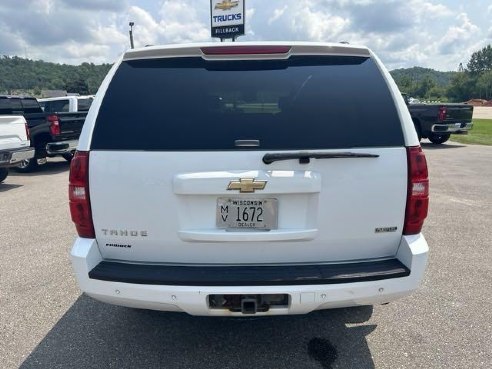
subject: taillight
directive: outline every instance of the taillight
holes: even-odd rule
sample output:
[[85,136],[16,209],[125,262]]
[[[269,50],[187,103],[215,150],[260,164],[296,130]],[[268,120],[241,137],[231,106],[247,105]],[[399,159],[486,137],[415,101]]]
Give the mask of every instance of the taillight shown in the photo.
[[274,46],[261,45],[257,46],[222,46],[202,47],[201,50],[205,55],[237,55],[260,54],[284,54],[289,52],[291,48],[290,46]]
[[30,131],[28,126],[26,122],[25,124],[25,128],[27,140],[30,140]]
[[69,202],[72,221],[74,222],[79,236],[86,238],[95,238],[95,233],[94,229],[90,202],[89,189],[89,152],[83,151],[77,151],[72,159],[70,167],[69,184]]
[[445,120],[447,113],[447,108],[445,106],[441,106],[440,108],[439,106],[438,120],[439,122],[443,122]]
[[61,132],[59,120],[57,115],[49,115],[48,114],[47,119],[50,124],[50,132],[53,136],[60,135]]
[[408,174],[408,188],[404,227],[403,232],[404,235],[410,235],[420,233],[425,219],[428,213],[429,193],[429,185],[427,165],[425,155],[420,146],[407,148]]

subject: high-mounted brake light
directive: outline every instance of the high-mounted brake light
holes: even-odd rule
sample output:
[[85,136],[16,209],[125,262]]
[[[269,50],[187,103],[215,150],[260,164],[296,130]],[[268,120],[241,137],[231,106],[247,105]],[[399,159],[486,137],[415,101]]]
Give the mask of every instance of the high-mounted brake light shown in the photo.
[[291,46],[213,46],[211,47],[202,47],[201,50],[205,55],[239,55],[262,54],[286,54],[291,50]]
[[50,133],[55,136],[60,135],[61,131],[59,120],[57,115],[48,115],[47,118],[48,122],[50,122]]
[[440,108],[439,106],[438,120],[439,122],[443,122],[445,120],[447,113],[447,107],[443,106],[441,106]]
[[425,155],[420,146],[407,148],[408,174],[408,185],[407,200],[403,233],[405,235],[411,235],[420,233],[425,219],[428,213],[429,193],[429,185],[427,165]]
[[86,238],[95,238],[95,234],[92,215],[89,192],[89,152],[83,151],[77,151],[72,159],[70,167],[69,184],[69,203],[72,220],[75,224],[79,236]]

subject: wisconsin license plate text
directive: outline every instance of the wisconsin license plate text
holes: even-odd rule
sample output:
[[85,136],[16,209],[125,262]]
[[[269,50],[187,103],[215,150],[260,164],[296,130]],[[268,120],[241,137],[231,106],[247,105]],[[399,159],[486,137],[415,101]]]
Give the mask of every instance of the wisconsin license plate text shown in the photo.
[[234,229],[258,229],[267,230],[277,228],[277,199],[253,199],[231,198],[219,198],[217,202],[217,225],[219,228]]

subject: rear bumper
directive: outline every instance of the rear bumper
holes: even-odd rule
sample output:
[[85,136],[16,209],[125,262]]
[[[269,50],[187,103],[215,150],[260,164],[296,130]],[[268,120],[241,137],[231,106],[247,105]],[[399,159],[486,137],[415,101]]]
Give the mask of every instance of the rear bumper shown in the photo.
[[17,166],[21,161],[33,158],[35,154],[34,149],[30,147],[25,148],[10,150],[0,151],[0,167],[6,167]]
[[[354,273],[345,275],[343,271],[329,274],[330,268],[319,274],[325,276],[317,282],[307,280],[305,284],[279,284],[272,279],[270,283],[259,285],[258,281],[250,280],[250,285],[191,285],[175,284],[164,284],[146,279],[149,275],[145,270],[134,269],[131,279],[126,280],[121,268],[129,264],[121,264],[114,269],[116,263],[107,263],[102,259],[95,240],[78,238],[72,248],[71,257],[76,276],[82,291],[95,299],[108,303],[131,307],[168,311],[182,311],[194,315],[227,316],[242,316],[242,313],[221,309],[211,309],[208,305],[208,295],[217,294],[240,294],[245,295],[268,294],[286,294],[290,296],[288,307],[272,308],[268,311],[255,314],[256,316],[263,315],[304,314],[314,310],[343,307],[384,303],[407,295],[417,288],[423,276],[427,261],[428,248],[425,238],[421,235],[403,237],[396,257],[391,263],[383,264],[367,273],[363,273],[354,279]],[[210,284],[214,284],[205,272],[202,278]],[[119,281],[113,281],[118,274]],[[162,281],[167,280],[165,274]],[[150,273],[155,276],[160,273]],[[339,278],[331,279],[335,275]]]
[[64,141],[48,143],[46,146],[46,151],[48,155],[59,155],[71,152],[75,150],[77,150],[76,149],[78,145],[78,140],[67,140],[69,141]]
[[472,129],[474,123],[470,122],[468,123],[464,123],[442,124],[434,124],[431,129],[432,132],[437,133],[463,133],[467,132]]

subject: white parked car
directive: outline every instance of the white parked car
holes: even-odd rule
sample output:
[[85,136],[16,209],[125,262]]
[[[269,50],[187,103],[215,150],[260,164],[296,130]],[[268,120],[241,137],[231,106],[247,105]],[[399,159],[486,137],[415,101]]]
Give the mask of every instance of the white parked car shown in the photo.
[[86,120],[76,154],[71,165],[69,192],[71,214],[79,235],[72,248],[71,259],[81,289],[90,296],[104,302],[131,307],[184,312],[195,315],[229,316],[301,314],[320,309],[384,303],[409,294],[419,286],[427,263],[428,246],[421,230],[428,208],[428,179],[426,162],[411,119],[400,92],[384,66],[368,48],[350,45],[296,42],[187,44],[129,50],[117,61],[102,84]]
[[21,115],[0,115],[0,182],[4,181],[7,177],[9,172],[9,168],[20,165],[22,161],[30,159],[34,157],[34,149],[30,147],[29,130],[25,118]]

